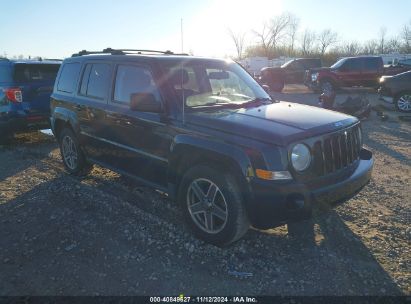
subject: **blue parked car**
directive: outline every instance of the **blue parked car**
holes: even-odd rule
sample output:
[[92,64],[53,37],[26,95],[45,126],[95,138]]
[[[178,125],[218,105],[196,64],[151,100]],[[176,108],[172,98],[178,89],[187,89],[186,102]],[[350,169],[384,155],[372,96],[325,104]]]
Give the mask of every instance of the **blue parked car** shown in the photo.
[[17,132],[49,128],[50,104],[50,96],[52,92],[56,76],[61,63],[57,60],[17,60],[4,58],[0,58],[0,142],[7,142]]

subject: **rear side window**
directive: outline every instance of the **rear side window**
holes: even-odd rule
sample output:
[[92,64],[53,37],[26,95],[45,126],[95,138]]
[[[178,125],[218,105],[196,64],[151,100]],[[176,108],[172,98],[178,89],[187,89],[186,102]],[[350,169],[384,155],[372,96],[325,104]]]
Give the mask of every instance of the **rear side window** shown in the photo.
[[69,93],[73,93],[78,79],[80,68],[80,63],[68,63],[63,66],[62,71],[59,78],[57,88],[58,91]]
[[342,67],[341,67],[343,71],[355,72],[363,70],[362,69],[362,63],[360,58],[352,58],[354,59],[349,59],[344,63]]
[[117,69],[115,84],[114,97],[114,101],[124,103],[129,103],[131,99],[131,95],[135,93],[149,93],[153,94],[158,102],[160,102],[160,95],[158,90],[154,82],[151,72],[147,68],[129,65],[119,65]]
[[364,70],[367,71],[371,71],[376,72],[380,67],[380,60],[379,62],[378,58],[366,58],[368,59],[364,59]]
[[307,60],[303,62],[304,65],[306,69],[308,69],[317,67],[321,67],[321,61],[319,60]]
[[109,86],[110,78],[110,65],[103,63],[90,63],[86,65],[84,72],[80,89],[80,94],[93,98],[100,99],[104,99],[106,95]]
[[0,82],[11,82],[12,80],[11,73],[11,69],[10,65],[0,65]]
[[14,72],[14,80],[17,82],[24,82],[49,81],[54,82],[60,65],[58,64],[16,64]]

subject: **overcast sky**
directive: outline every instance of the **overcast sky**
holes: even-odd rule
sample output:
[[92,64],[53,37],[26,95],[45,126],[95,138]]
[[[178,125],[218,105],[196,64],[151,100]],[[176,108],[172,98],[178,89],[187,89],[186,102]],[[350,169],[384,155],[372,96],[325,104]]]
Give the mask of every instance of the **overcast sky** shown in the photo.
[[399,35],[402,26],[411,21],[411,0],[372,0],[254,0],[250,1],[236,0],[176,0],[172,1],[158,0],[141,1],[135,0],[101,0],[97,1],[63,0],[56,1],[36,0],[4,0],[1,7],[0,46],[0,54],[32,56],[40,56],[52,58],[64,58],[82,49],[93,50],[100,50],[107,47],[150,49],[181,51],[180,19],[183,18],[184,40],[184,52],[192,51],[195,55],[206,56],[222,56],[235,54],[235,48],[227,33],[227,29],[231,28],[235,31],[248,31],[247,38],[249,43],[256,42],[250,30],[261,28],[263,20],[287,11],[299,17],[301,30],[308,27],[316,32],[328,27],[339,33],[341,40],[354,40],[361,42],[377,37],[382,26],[387,27],[387,35]]

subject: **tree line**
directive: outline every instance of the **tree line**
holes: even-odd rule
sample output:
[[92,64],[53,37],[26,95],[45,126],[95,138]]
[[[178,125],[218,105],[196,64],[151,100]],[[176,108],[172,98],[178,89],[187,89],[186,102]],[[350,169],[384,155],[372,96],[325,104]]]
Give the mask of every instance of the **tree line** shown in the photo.
[[[240,60],[247,57],[262,56],[262,57],[275,58],[280,56],[295,57],[317,57],[322,58],[325,63],[332,63],[339,57],[347,56],[370,55],[396,53],[411,53],[411,20],[403,26],[397,34],[389,36],[385,27],[381,27],[377,37],[363,42],[343,40],[339,33],[329,28],[326,28],[320,31],[315,31],[309,28],[301,29],[299,18],[290,12],[286,12],[282,14],[265,21],[260,29],[247,32],[235,31],[232,29],[228,29],[228,34],[235,45],[236,51],[235,59]],[[254,43],[248,43],[251,37]]]

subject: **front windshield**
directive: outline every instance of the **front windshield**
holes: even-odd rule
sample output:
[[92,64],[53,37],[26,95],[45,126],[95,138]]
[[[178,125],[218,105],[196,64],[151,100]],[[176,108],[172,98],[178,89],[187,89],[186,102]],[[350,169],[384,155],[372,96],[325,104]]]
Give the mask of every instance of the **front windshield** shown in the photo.
[[332,69],[336,69],[342,66],[342,65],[346,60],[348,58],[343,58],[339,60],[330,67]]
[[280,67],[283,68],[284,68],[291,64],[293,62],[294,62],[293,58],[292,60],[290,60],[285,63]]
[[193,109],[205,107],[224,106],[237,106],[252,102],[261,101],[271,101],[270,97],[264,90],[244,69],[234,62],[207,61],[203,60],[199,61],[194,60],[192,61],[185,61],[182,66],[180,62],[174,62],[166,67],[168,80],[172,85],[178,96],[179,100],[184,100],[186,107]]

